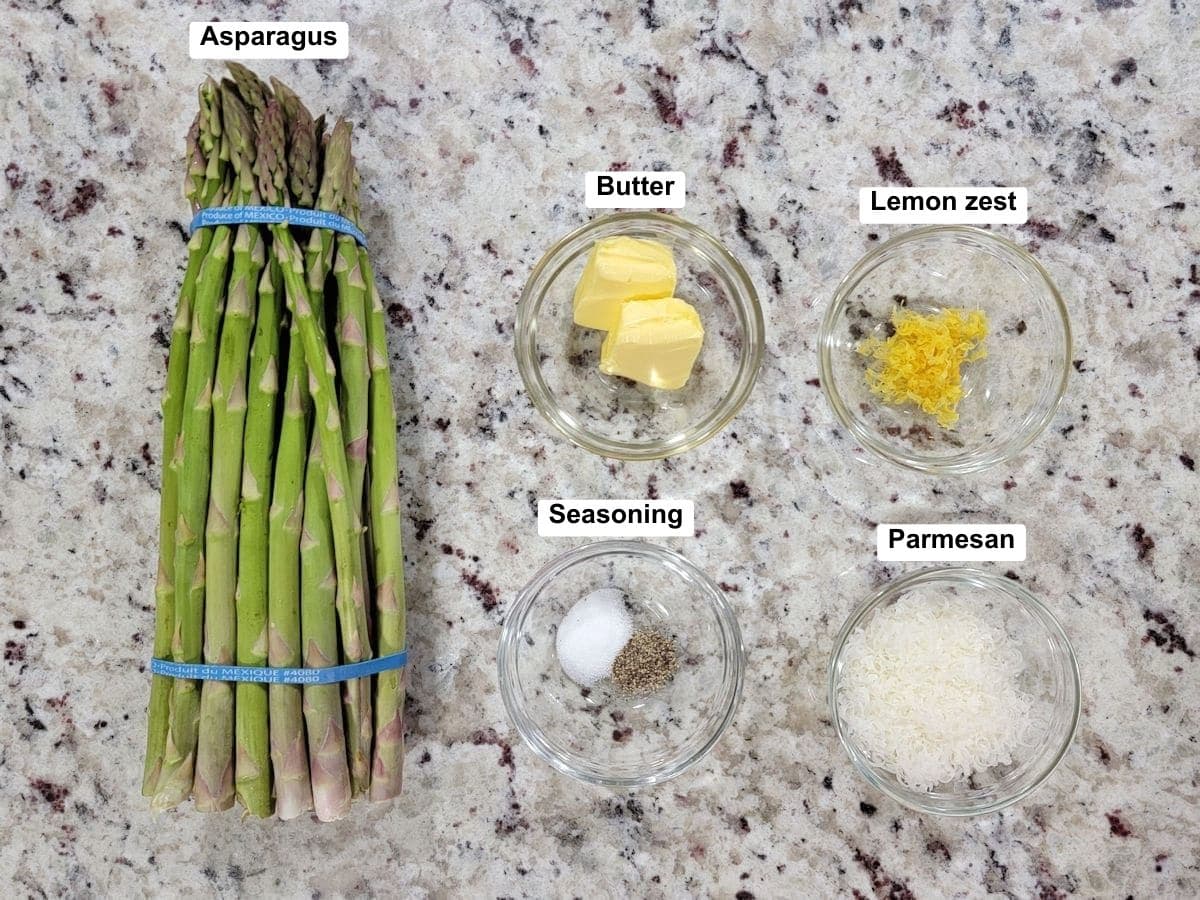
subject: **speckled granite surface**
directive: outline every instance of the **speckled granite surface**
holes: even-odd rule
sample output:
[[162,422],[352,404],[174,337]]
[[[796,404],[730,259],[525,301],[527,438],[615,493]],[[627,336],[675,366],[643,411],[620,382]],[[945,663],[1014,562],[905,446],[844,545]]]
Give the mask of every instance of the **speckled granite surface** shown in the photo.
[[[331,7],[78,3],[17,1],[0,22],[4,254],[0,258],[0,632],[5,645],[0,743],[0,870],[20,895],[599,896],[1195,896],[1200,894],[1197,681],[1200,322],[1196,45],[1200,11],[1192,0],[1001,4],[823,2],[786,12],[781,4],[616,3],[575,11],[459,1],[386,12],[342,4],[354,46],[348,63],[260,64],[356,122],[368,224],[391,312],[395,378],[407,415],[402,440],[413,654],[407,796],[393,807],[362,807],[344,824],[238,822],[236,815],[149,814],[138,792],[152,620],[159,416],[167,312],[184,262],[178,156],[204,66],[185,57],[189,18],[327,18]],[[1006,232],[1037,252],[1069,296],[1077,338],[1075,376],[1053,425],[1016,464],[972,478],[935,481],[869,463],[836,426],[815,383],[815,327],[836,279],[886,232],[856,225],[856,187],[906,179],[927,184],[993,182],[1028,186],[1034,222]],[[1086,710],[1074,749],[1046,787],[1012,811],[966,823],[918,817],[872,792],[851,772],[825,715],[824,671],[832,637],[857,598],[900,570],[874,562],[872,521],[954,517],[1026,521],[1031,557],[1013,573],[1052,604],[1074,641],[1082,666]],[[510,730],[495,686],[494,649],[507,606],[530,573],[571,542],[537,539],[532,505],[541,494],[636,496],[650,490],[695,498],[702,536],[679,547],[734,592],[750,657],[745,699],[734,727],[705,763],[675,782],[629,796],[574,784],[541,765]],[[511,353],[515,304],[524,276],[555,237],[583,221],[582,171],[619,163],[685,169],[691,190],[686,215],[723,236],[748,265],[765,301],[770,347],[757,394],[726,435],[682,459],[654,465],[608,465],[551,435],[524,398]]]

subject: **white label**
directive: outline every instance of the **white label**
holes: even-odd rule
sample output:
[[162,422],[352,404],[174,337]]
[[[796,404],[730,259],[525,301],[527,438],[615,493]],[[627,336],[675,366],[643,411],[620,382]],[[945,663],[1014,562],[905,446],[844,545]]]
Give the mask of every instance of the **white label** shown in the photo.
[[694,537],[694,502],[689,500],[611,500],[589,499],[541,499],[538,503],[538,534],[545,537]]
[[240,60],[263,59],[347,59],[349,50],[349,33],[347,22],[256,22],[191,22],[189,26],[189,51],[191,59],[225,59]]
[[1026,557],[1026,527],[1022,524],[878,524],[877,529],[877,558],[882,561],[1024,561]]
[[612,171],[608,172],[588,171],[585,176],[585,204],[587,208],[680,209],[685,206],[686,178],[683,172],[629,171]]
[[859,218],[861,224],[1024,224],[1028,217],[1027,188],[993,187],[880,187],[860,188],[859,197]]

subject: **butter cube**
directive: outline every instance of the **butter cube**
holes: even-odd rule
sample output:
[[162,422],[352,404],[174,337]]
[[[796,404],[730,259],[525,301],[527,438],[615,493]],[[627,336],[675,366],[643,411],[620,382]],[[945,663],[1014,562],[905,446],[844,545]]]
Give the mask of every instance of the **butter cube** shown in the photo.
[[620,306],[615,326],[610,330],[601,347],[600,370],[606,374],[622,376],[652,387],[668,390],[681,389],[688,380],[703,341],[704,331],[699,315],[689,303],[673,297],[659,299],[628,301]]
[[656,241],[619,236],[597,240],[591,250],[574,294],[573,307],[574,322],[579,326],[608,331],[615,327],[621,305],[624,301],[671,297],[676,283],[676,268],[670,248]]

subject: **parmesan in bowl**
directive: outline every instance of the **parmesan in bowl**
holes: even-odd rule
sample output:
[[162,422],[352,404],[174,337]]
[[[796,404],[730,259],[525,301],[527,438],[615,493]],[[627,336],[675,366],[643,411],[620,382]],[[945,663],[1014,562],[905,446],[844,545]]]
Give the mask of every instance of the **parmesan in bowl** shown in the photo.
[[1044,605],[1016,582],[971,568],[926,569],[893,582],[865,603],[844,625],[830,666],[829,699],[839,737],[865,780],[900,802],[919,811],[947,815],[972,815],[993,812],[1017,801],[1042,784],[1062,758],[1073,739],[1080,707],[1079,680],[1074,656],[1064,632]]

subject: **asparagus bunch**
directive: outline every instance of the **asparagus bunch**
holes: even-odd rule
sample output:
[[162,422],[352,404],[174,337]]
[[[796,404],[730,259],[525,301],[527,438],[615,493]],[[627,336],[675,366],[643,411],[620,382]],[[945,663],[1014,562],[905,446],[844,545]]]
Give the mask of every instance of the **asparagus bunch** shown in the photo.
[[[178,662],[321,668],[396,652],[404,648],[404,601],[395,418],[383,311],[366,250],[348,236],[285,224],[198,228],[188,244],[188,261],[177,304],[163,402],[163,469],[154,653]],[[389,800],[402,789],[404,675],[402,670],[334,685],[266,685],[154,677],[151,691],[143,788],[155,808],[173,807],[192,796],[199,810],[228,809],[237,800],[251,816],[291,818],[312,809],[322,821],[346,816],[354,796]],[[201,85],[199,111],[188,136],[185,193],[193,208],[263,204],[320,208],[359,221],[359,178],[352,155],[350,125],[340,119],[326,135],[323,118],[314,119],[295,93],[275,80],[270,88],[244,66],[230,64],[231,79]]]

